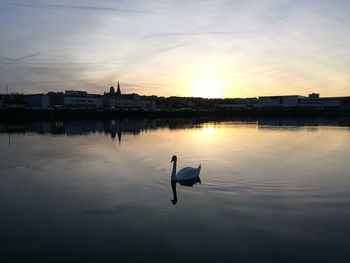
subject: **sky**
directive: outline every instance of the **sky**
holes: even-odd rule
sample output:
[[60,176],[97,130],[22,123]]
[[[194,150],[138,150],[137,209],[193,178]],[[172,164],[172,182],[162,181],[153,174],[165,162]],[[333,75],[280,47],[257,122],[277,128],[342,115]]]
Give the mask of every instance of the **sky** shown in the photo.
[[123,93],[137,93],[147,95],[171,96],[234,97],[253,97],[267,95],[287,95],[291,94],[306,95],[314,91],[324,96],[350,96],[350,0],[344,0],[156,0],[73,0],[50,1],[46,0],[0,0],[0,93],[4,93],[7,83],[10,92],[37,93],[52,91],[81,90],[101,94],[120,81]]

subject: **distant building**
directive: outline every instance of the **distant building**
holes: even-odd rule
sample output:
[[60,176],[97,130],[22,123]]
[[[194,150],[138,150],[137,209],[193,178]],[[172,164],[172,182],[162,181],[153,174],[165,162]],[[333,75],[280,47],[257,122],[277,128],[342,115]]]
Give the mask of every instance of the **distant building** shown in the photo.
[[326,97],[320,98],[319,96],[315,96],[314,93],[312,94],[310,94],[308,98],[305,98],[302,102],[302,106],[305,107],[327,108],[341,107],[342,104],[346,102],[345,101],[349,100],[350,97]]
[[312,99],[316,99],[320,98],[320,95],[317,93],[311,93],[311,95],[310,93],[308,97]]
[[322,109],[331,108],[341,107],[345,104],[348,104],[350,100],[350,97],[322,97],[317,93],[312,93],[307,97],[298,95],[278,96],[269,96],[259,97],[258,102],[258,107],[309,107]]
[[248,109],[252,107],[252,105],[246,104],[218,104],[214,105],[214,107],[216,110],[226,110],[243,109]]
[[113,97],[118,97],[122,96],[119,82],[118,80],[117,89],[117,93],[115,90],[114,86],[111,86],[109,92],[106,93],[105,91],[104,95],[107,95]]
[[112,87],[111,85],[109,94],[115,94],[115,90],[113,86]]
[[288,95],[284,96],[263,96],[258,98],[258,107],[296,107],[301,105],[303,100],[305,97],[304,96],[296,95]]
[[131,109],[137,110],[154,109],[156,105],[155,101],[150,99],[143,98],[136,94],[133,94],[129,95],[123,95],[119,97],[108,98],[108,107],[114,109],[129,110],[133,110]]
[[112,109],[116,108],[116,101],[120,96],[121,98],[121,94],[120,85],[118,81],[117,92],[115,92],[115,90],[114,86],[111,86],[109,92],[105,92],[103,96],[104,96],[103,103],[105,108],[112,108]]
[[88,93],[85,91],[70,90],[66,90],[64,94],[66,96],[88,96]]
[[113,86],[111,87],[109,92],[105,92],[104,95],[104,107],[109,109],[130,110],[136,110],[155,109],[156,105],[156,103],[153,97],[140,96],[137,94],[128,94],[122,95],[121,90],[119,82],[118,83],[117,89],[116,93],[115,90]]
[[83,91],[77,91],[67,90],[69,91],[65,91],[64,98],[64,107],[69,108],[93,109],[98,109],[103,108],[103,99],[101,95],[88,94],[87,92]]
[[50,98],[51,107],[54,108],[62,108],[64,105],[64,93],[62,92],[48,92],[47,94]]
[[27,102],[28,108],[35,109],[48,109],[51,107],[50,96],[42,94],[31,94],[26,96],[26,100]]
[[2,99],[2,106],[0,107],[7,109],[25,109],[27,106],[27,102],[25,96],[22,94],[10,94],[8,95],[4,95]]
[[119,81],[118,80],[117,89],[116,95],[118,96],[121,96],[122,95],[121,92]]

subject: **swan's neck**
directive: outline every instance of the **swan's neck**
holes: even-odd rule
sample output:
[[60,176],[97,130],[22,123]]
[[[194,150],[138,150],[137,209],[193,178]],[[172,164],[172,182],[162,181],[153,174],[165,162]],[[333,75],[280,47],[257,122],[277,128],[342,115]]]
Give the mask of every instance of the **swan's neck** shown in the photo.
[[173,161],[173,167],[171,176],[171,180],[176,180],[176,169],[177,161],[175,161],[177,160]]

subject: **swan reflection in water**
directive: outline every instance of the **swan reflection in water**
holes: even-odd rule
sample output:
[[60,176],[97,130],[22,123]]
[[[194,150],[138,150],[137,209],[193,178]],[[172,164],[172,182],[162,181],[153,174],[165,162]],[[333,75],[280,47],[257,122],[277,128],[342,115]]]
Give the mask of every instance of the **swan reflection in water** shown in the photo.
[[187,167],[183,168],[178,172],[176,173],[177,160],[177,156],[175,154],[172,158],[171,162],[173,162],[173,168],[171,176],[171,183],[173,194],[173,200],[171,200],[174,206],[177,202],[177,197],[176,184],[178,183],[183,186],[191,187],[196,184],[199,183],[201,184],[201,180],[199,176],[201,170],[201,166],[200,164],[197,168]]

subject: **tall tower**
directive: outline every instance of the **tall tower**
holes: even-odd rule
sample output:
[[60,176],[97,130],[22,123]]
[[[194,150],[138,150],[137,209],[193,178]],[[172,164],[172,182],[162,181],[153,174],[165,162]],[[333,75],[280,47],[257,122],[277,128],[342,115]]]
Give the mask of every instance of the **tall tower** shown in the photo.
[[116,95],[118,96],[121,96],[121,93],[119,81],[118,82]]
[[115,93],[115,90],[113,86],[110,87],[110,92],[108,93],[113,94]]

